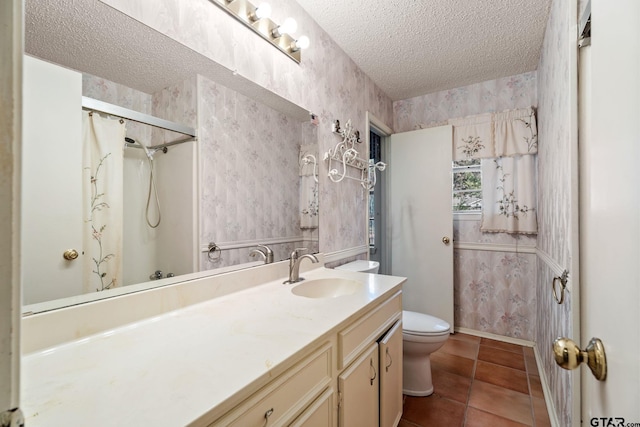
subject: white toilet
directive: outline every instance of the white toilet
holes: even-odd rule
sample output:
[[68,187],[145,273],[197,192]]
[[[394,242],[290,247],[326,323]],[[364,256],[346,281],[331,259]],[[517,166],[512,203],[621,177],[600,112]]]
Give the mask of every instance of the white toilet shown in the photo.
[[[409,311],[403,311],[403,393],[412,396],[430,396],[433,392],[433,387],[431,371],[430,355],[444,345],[449,336],[451,326],[445,321],[436,317],[425,314]],[[379,263],[375,261],[358,260],[336,267],[336,269],[371,273],[378,274]]]
[[430,355],[444,345],[449,336],[450,326],[447,322],[436,317],[425,314],[409,311],[403,311],[403,393],[412,396],[430,396],[433,392],[433,387],[431,371]]
[[377,274],[379,269],[379,263],[376,261],[358,260],[356,261],[350,262],[339,266],[334,268],[337,270],[343,270],[361,272]]

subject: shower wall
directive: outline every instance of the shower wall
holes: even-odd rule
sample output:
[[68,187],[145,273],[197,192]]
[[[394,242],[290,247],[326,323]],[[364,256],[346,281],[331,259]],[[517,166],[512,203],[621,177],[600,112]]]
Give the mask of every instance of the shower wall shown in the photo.
[[[198,271],[197,226],[198,195],[197,158],[198,142],[192,141],[168,147],[167,154],[158,153],[155,158],[156,183],[160,192],[161,224],[157,229],[157,252],[156,257],[157,269],[177,275]],[[197,129],[196,99],[197,93],[196,76],[187,80],[173,85],[152,95],[152,114],[157,117],[183,124]],[[154,145],[183,138],[185,136],[156,128],[152,128],[152,140]]]

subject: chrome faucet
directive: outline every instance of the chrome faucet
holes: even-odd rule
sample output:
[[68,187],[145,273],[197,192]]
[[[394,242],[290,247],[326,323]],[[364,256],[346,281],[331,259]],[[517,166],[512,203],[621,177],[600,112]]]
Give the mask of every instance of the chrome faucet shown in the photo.
[[299,269],[301,261],[306,258],[310,259],[312,263],[318,263],[319,261],[316,256],[311,254],[307,254],[300,256],[300,252],[308,250],[305,248],[298,248],[293,251],[290,256],[289,271],[289,279],[283,283],[286,284],[296,283],[301,281],[305,279],[300,277],[299,276]]
[[249,255],[254,258],[256,255],[260,255],[265,262],[265,264],[269,264],[274,262],[274,256],[273,252],[268,246],[264,245],[257,245],[257,249],[255,249],[251,250]]

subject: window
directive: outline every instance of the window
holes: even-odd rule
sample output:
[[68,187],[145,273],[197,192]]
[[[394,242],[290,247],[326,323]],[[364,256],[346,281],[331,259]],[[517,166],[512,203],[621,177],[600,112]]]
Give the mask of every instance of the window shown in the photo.
[[453,190],[452,194],[453,212],[473,213],[477,213],[481,212],[482,206],[482,197],[481,178],[480,159],[473,159],[471,160],[462,160],[453,162]]

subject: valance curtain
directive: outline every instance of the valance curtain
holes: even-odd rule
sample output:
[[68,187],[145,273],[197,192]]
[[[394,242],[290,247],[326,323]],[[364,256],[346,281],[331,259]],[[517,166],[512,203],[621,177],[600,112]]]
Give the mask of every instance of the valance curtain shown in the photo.
[[531,234],[537,234],[536,205],[536,175],[537,129],[534,108],[527,108],[449,120],[454,133],[453,156],[454,160],[481,159],[483,198],[483,210],[481,230],[487,232],[501,232]]
[[123,188],[123,152],[126,130],[124,121],[105,118],[96,113],[83,112],[83,189],[84,223],[83,239],[84,251],[83,273],[85,292],[99,291],[113,288],[122,285]]

